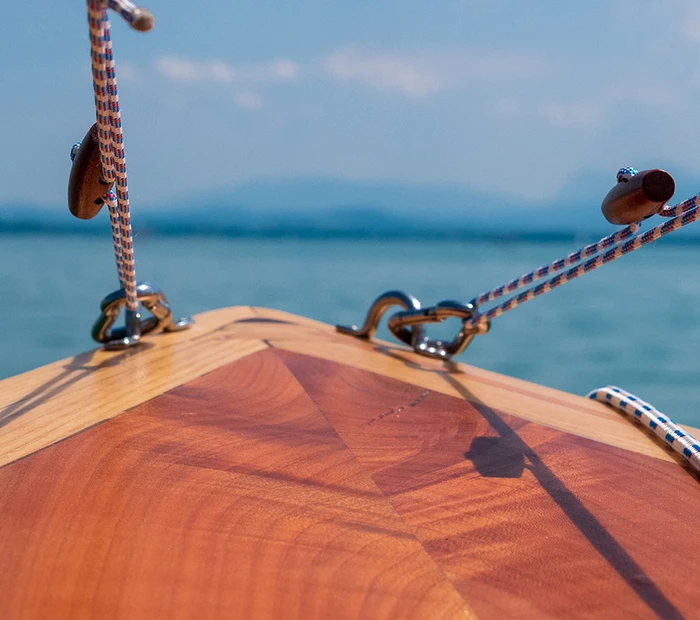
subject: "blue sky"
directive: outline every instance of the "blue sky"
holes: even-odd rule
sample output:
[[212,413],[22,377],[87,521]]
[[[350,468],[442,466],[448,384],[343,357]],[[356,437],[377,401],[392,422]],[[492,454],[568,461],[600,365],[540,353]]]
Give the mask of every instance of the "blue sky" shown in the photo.
[[[173,0],[156,0],[147,5],[156,17],[156,28],[148,34],[133,32],[115,15],[112,19],[132,198],[146,206],[206,189],[231,187],[251,180],[312,176],[373,181],[449,184],[535,203],[555,199],[588,173],[609,173],[611,184],[620,165],[663,166],[700,182],[700,5],[690,0],[589,0],[582,2],[503,0],[301,0],[294,2],[212,0],[202,4]],[[78,0],[13,4],[4,7],[0,35],[0,200],[63,204],[71,144],[80,139],[94,120],[84,3]]]

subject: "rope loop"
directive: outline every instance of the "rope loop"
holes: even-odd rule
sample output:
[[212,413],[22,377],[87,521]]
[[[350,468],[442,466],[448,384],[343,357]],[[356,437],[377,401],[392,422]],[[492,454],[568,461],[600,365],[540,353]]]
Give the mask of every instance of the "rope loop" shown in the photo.
[[638,171],[633,167],[624,167],[619,170],[617,174],[617,182],[619,183],[623,182],[627,182],[631,177],[637,175]]

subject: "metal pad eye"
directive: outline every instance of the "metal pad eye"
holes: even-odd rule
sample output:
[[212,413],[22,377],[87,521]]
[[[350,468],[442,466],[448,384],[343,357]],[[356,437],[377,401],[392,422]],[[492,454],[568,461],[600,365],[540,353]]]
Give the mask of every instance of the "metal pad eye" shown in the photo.
[[[390,291],[379,296],[371,305],[362,327],[337,325],[336,330],[342,333],[365,339],[371,339],[376,332],[382,317],[390,307],[398,305],[408,311],[420,311],[421,305],[419,301],[411,295],[398,291]],[[394,334],[397,338],[406,344],[412,346],[413,340],[417,337],[413,329],[397,329]]]
[[[367,339],[373,336],[384,313],[393,305],[401,305],[405,310],[394,313],[389,319],[387,326],[393,335],[400,341],[412,347],[415,352],[425,356],[446,360],[464,351],[474,336],[488,332],[489,322],[482,322],[474,325],[473,320],[479,317],[478,311],[474,305],[451,300],[441,302],[434,306],[423,308],[418,300],[412,296],[399,291],[390,291],[378,297],[372,304],[362,327],[336,326],[339,332]],[[439,323],[450,317],[462,319],[462,327],[455,337],[449,342],[431,339],[424,334],[423,325],[430,323]]]
[[[408,327],[420,330],[419,334],[414,333],[414,339],[411,344],[415,352],[422,355],[438,359],[448,360],[465,350],[475,336],[488,330],[488,323],[483,327],[479,326],[475,327],[466,322],[478,316],[478,312],[472,304],[449,300],[441,302],[434,306],[416,311],[405,311],[396,313],[389,319],[388,326],[390,330],[395,336]],[[439,323],[450,317],[462,319],[461,329],[451,341],[446,342],[431,339],[424,335],[422,326],[428,323]]]
[[100,305],[101,314],[93,326],[91,334],[94,340],[105,345],[105,349],[112,350],[124,349],[138,344],[142,336],[154,331],[178,331],[186,329],[195,322],[190,318],[185,317],[175,321],[172,316],[172,312],[165,296],[158,288],[148,282],[138,283],[136,288],[137,296],[141,306],[152,315],[144,318],[139,310],[125,310],[125,327],[113,327],[121,312],[126,305],[126,297],[124,289],[120,289],[104,298]]

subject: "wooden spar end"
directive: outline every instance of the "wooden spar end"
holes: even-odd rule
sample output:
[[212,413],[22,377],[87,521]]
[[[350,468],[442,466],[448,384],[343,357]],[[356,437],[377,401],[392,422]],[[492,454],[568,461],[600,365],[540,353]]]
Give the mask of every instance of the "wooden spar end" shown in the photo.
[[628,179],[620,181],[607,195],[601,206],[602,213],[610,223],[618,225],[627,225],[641,221],[660,211],[672,197],[675,191],[675,183],[673,177],[666,171],[659,169],[643,170]]

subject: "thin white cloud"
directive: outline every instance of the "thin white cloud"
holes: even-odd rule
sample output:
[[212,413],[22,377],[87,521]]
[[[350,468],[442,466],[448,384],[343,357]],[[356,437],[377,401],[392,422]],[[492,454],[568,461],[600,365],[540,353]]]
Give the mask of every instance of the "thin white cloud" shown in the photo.
[[[675,34],[679,35],[687,41],[692,43],[696,43],[700,42],[700,7],[696,0],[653,0],[650,4],[655,16],[659,17],[668,22]],[[627,1],[633,4],[632,0]]]
[[574,127],[581,127],[586,128],[599,125],[604,119],[605,116],[603,107],[598,104],[590,102],[579,102],[572,104],[563,104],[551,102],[543,105],[541,110],[542,116],[554,126],[563,128]]
[[684,42],[689,44],[691,50],[697,50],[697,46],[700,42],[700,4],[695,0],[650,0],[647,7],[633,0],[627,0],[631,9],[636,11],[646,8],[657,23],[666,27],[672,39],[666,43]]
[[324,68],[327,73],[342,80],[357,81],[378,90],[389,91],[396,91],[409,95],[419,97],[425,96],[444,89],[444,78],[419,62],[395,55],[363,52],[356,50],[343,50],[332,54],[324,61]]
[[631,81],[615,85],[592,97],[571,102],[551,101],[544,102],[539,108],[540,116],[556,127],[565,128],[592,128],[604,124],[618,111],[632,107],[635,109],[646,108],[654,110],[658,114],[677,113],[685,105],[683,95],[671,92],[670,88],[659,85],[658,90],[646,88],[638,83],[643,83],[642,79],[631,74]]
[[188,83],[251,84],[261,84],[296,80],[300,74],[299,64],[287,58],[276,59],[265,63],[233,65],[221,60],[196,61],[176,56],[160,56],[155,61],[154,66],[159,73],[174,81]]
[[682,29],[686,39],[694,43],[700,43],[700,20],[692,19],[683,24]]
[[[211,61],[199,62],[193,61],[179,57],[165,56],[161,56],[155,60],[154,66],[159,73],[172,80],[182,82],[225,81],[229,79],[227,66],[220,61]],[[222,73],[226,74],[223,80],[222,79]]]
[[116,64],[115,69],[117,73],[117,77],[124,80],[130,80],[136,78],[137,72],[135,67],[132,63],[125,61],[120,61]]
[[258,110],[262,108],[263,102],[261,97],[259,94],[252,92],[243,92],[236,95],[234,99],[235,104],[239,107],[250,110]]
[[411,97],[422,98],[444,91],[464,88],[476,82],[496,81],[504,79],[515,79],[540,75],[548,71],[548,65],[543,59],[531,54],[496,51],[477,51],[451,50],[406,54],[380,52],[354,47],[334,51],[325,59],[323,66],[326,73],[340,80],[357,82],[378,91],[395,92]]
[[518,101],[508,98],[504,98],[495,102],[493,109],[494,113],[501,118],[512,119],[519,117],[522,113],[521,105]]

